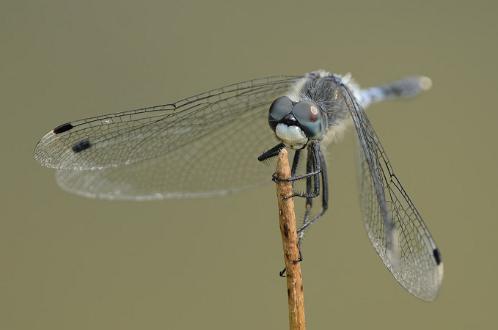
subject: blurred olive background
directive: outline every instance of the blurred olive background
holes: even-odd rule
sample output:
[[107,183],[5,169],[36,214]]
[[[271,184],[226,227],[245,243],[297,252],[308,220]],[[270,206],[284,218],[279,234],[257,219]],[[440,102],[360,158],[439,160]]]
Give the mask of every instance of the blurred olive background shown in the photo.
[[283,263],[273,184],[222,198],[144,202],[112,202],[87,199],[65,193],[57,187],[51,170],[42,168],[31,158],[35,144],[45,132],[63,122],[99,114],[168,102],[226,84],[273,74],[299,74],[320,68],[339,73],[351,72],[363,86],[381,83],[410,74],[427,74],[433,79],[434,89],[416,99],[373,106],[370,116],[399,175],[438,242],[444,258],[445,278],[439,298],[433,303],[423,303],[405,292],[384,268],[364,232],[358,205],[354,133],[350,130],[341,143],[331,147],[332,208],[323,220],[310,231],[305,242],[303,270],[308,329],[491,329],[496,322],[498,286],[497,151],[497,3],[490,1],[363,1],[278,2],[264,1],[9,1],[0,2],[1,177],[0,268],[0,329],[284,329],[288,328],[285,281],[277,276]]

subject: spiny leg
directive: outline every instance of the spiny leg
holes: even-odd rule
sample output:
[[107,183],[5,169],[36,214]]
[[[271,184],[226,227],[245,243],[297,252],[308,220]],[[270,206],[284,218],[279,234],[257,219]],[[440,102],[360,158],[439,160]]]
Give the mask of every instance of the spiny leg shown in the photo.
[[301,149],[299,149],[295,151],[295,152],[291,169],[291,177],[294,177],[295,175],[299,164],[301,152]]
[[[277,177],[275,173],[272,176],[272,181],[277,182],[275,183],[282,182],[292,182],[294,186],[294,181],[298,181],[300,180],[309,178],[317,175],[320,173],[319,169],[315,170],[309,170],[308,167],[308,159],[307,162],[307,170],[305,174],[301,175],[296,175],[297,170],[302,149],[298,149],[295,153],[291,170],[291,177],[286,179],[282,179]],[[297,197],[306,197],[305,195],[301,194],[294,194],[292,195],[287,197],[287,198],[299,196]],[[309,150],[308,153],[309,155]]]
[[328,208],[329,187],[328,186],[328,174],[326,165],[325,158],[322,152],[318,146],[317,151],[321,171],[322,191],[322,205],[321,209],[316,216],[311,219],[305,218],[302,226],[298,230],[298,245],[300,250],[300,245],[304,236],[305,231],[320,218],[321,218]]
[[[295,175],[299,162],[300,155],[301,149],[297,149],[293,161],[291,177],[287,179],[281,179],[277,177],[275,173],[272,176],[272,181],[277,182],[285,181],[288,182],[292,182],[297,181],[317,174],[320,172],[305,173],[307,174],[297,176]],[[271,158],[276,157],[279,153],[285,146],[282,142],[261,154],[258,158],[259,161],[264,161]],[[286,198],[294,197],[290,196]]]
[[[315,222],[314,218],[310,221],[309,219],[313,204],[313,199],[320,195],[320,176],[324,169],[326,170],[324,159],[321,152],[319,142],[315,142],[308,147],[308,156],[307,171],[318,172],[315,176],[307,178],[306,193],[303,197],[306,197],[305,208],[305,212],[303,220],[303,224],[298,230],[298,239],[299,261],[303,261],[302,250],[302,241],[306,227],[308,227],[310,222]],[[328,193],[327,188],[322,175],[322,186],[325,194],[327,199]],[[320,212],[320,215],[324,213],[323,206]]]
[[317,197],[320,193],[320,189],[319,176],[321,171],[318,154],[316,153],[318,142],[311,142],[308,146],[308,154],[306,166],[306,174],[304,175],[294,177],[294,180],[306,178],[306,193],[294,193],[288,197],[301,197],[306,198],[306,205],[312,204],[312,199]]
[[266,151],[259,156],[258,155],[258,160],[261,161],[267,160],[267,159],[271,158],[276,157],[283,148],[285,148],[285,145],[282,143],[279,144]]
[[[309,197],[307,197],[305,201],[305,211],[303,220],[303,224],[305,220],[306,220],[309,215],[311,211],[313,202],[313,198]],[[312,172],[313,170],[313,163],[314,162],[310,161],[310,157],[312,157],[311,153],[308,150],[308,156],[307,167],[306,171],[308,172]],[[306,192],[310,192],[312,188],[312,177],[308,177],[306,180]],[[302,255],[300,250],[299,249],[300,255],[300,259],[302,259]]]

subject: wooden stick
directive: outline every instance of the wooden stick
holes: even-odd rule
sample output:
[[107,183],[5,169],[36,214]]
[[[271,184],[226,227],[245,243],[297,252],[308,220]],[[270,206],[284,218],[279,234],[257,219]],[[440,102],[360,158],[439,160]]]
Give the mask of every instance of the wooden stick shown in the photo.
[[[284,197],[289,196],[293,193],[291,182],[282,181],[277,183],[277,194],[279,214],[279,222],[283,245],[285,265],[286,270],[289,316],[289,324],[291,330],[305,330],[304,296],[300,262],[296,262],[299,258],[296,218],[295,215],[293,198],[284,199]],[[290,178],[291,174],[288,158],[288,153],[286,149],[282,149],[278,156],[276,172],[277,177],[281,179],[286,179]]]

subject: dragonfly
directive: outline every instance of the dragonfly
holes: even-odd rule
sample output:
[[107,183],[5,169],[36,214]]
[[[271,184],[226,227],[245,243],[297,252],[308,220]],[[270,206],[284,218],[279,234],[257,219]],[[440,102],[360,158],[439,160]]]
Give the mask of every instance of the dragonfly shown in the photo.
[[[441,254],[421,215],[402,186],[365,111],[368,106],[381,101],[415,96],[431,87],[431,79],[421,76],[413,76],[386,84],[363,89],[348,75],[341,75],[319,70],[300,75],[290,76],[273,76],[241,82],[215,89],[171,103],[98,116],[64,123],[45,134],[35,148],[34,157],[41,165],[55,169],[56,181],[64,190],[88,197],[116,200],[146,200],[202,197],[224,195],[259,185],[269,181],[270,171],[257,163],[273,159],[283,147],[293,151],[291,181],[303,183],[303,190],[296,189],[292,197],[303,197],[306,206],[302,224],[298,230],[300,243],[306,230],[324,215],[329,205],[329,195],[326,147],[337,140],[350,125],[354,127],[358,143],[358,156],[360,203],[364,224],[370,241],[386,267],[400,284],[410,293],[423,300],[432,301],[438,294],[443,279],[443,266]],[[313,201],[318,199],[321,205],[318,211],[312,213]]]

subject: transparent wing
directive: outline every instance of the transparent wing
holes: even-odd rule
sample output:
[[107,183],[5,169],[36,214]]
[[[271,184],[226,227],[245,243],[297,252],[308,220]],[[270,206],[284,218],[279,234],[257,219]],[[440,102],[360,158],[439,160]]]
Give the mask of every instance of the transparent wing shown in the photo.
[[171,104],[100,116],[63,124],[45,135],[35,148],[35,157],[43,165],[57,169],[56,176],[58,182],[64,189],[86,196],[115,199],[152,199],[220,194],[252,186],[268,178],[269,170],[258,164],[257,156],[274,142],[274,137],[267,123],[267,109],[275,98],[284,94],[299,77],[270,77],[235,84],[194,96]]
[[399,283],[412,294],[424,300],[434,300],[441,285],[443,274],[443,265],[440,253],[426,225],[395,174],[383,148],[363,109],[354,98],[350,90],[344,87],[343,92],[346,104],[350,110],[351,115],[357,134],[360,147],[360,174],[361,204],[367,233],[374,247],[386,266],[391,272]]

